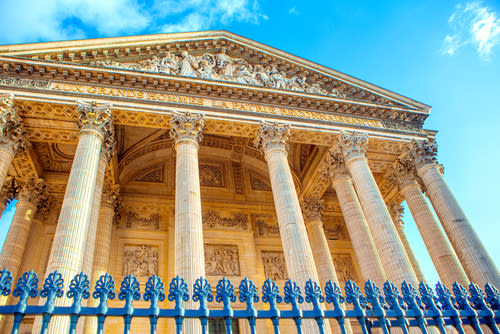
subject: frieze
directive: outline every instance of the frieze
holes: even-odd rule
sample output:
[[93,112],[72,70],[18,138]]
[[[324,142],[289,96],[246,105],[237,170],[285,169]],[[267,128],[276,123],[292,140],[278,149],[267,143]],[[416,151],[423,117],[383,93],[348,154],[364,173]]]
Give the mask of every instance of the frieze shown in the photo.
[[158,230],[159,228],[160,216],[157,212],[145,217],[141,216],[135,212],[129,212],[127,216],[126,223],[126,228],[130,229],[153,230]]
[[285,260],[283,252],[271,251],[263,251],[261,252],[263,264],[265,276],[267,278],[269,278],[275,281],[282,280],[287,280],[288,277]]
[[200,56],[194,56],[183,50],[180,54],[168,52],[161,57],[155,56],[135,63],[119,62],[112,60],[95,61],[92,65],[97,66],[149,72],[177,76],[190,77],[208,80],[223,81],[270,88],[341,98],[348,97],[343,91],[345,85],[338,88],[330,87],[318,82],[313,81],[303,75],[290,75],[273,65],[265,64],[250,64],[246,60],[229,56],[223,47],[219,53],[215,54],[206,53]]
[[238,212],[239,213],[232,213],[230,217],[223,217],[217,212],[213,210],[207,210],[202,217],[203,226],[208,228],[217,229],[215,228],[229,229],[248,229],[248,218],[247,214]]
[[15,77],[10,77],[0,76],[0,85],[11,86],[19,87],[24,88],[48,88],[49,84],[49,80],[43,80],[27,79]]
[[158,274],[158,264],[159,260],[158,255],[158,249],[151,246],[145,245],[138,246],[126,246],[124,249],[123,265],[122,274],[125,276],[131,274],[137,277],[147,277]]
[[234,245],[204,244],[206,276],[240,276],[240,268],[238,247]]

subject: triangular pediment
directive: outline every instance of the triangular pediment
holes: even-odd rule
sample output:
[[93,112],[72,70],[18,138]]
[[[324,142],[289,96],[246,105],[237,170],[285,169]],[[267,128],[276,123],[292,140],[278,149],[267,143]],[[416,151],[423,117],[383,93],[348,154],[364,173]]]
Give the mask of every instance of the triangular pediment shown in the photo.
[[[34,67],[46,65],[56,67],[60,64],[71,64],[79,67],[78,71],[109,71],[121,73],[125,76],[131,73],[150,74],[175,80],[195,79],[202,83],[221,85],[226,89],[232,85],[240,89],[257,89],[261,91],[298,95],[300,100],[319,98],[330,99],[334,102],[356,101],[373,105],[382,105],[428,114],[430,108],[424,104],[339,72],[262,44],[225,31],[207,31],[209,32],[179,33],[60,42],[0,46],[0,58],[28,59],[37,62]],[[257,91],[256,95],[262,94]]]

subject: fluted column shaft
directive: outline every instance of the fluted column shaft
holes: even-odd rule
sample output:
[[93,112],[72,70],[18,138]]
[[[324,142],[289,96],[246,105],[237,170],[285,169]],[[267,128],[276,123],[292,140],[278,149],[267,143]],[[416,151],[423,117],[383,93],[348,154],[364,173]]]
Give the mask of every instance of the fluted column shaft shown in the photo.
[[92,277],[92,267],[94,255],[95,254],[96,238],[98,227],[100,213],[100,209],[102,193],[104,182],[107,161],[103,154],[101,154],[99,159],[96,182],[94,194],[90,216],[85,251],[86,256],[84,257],[82,271],[90,277]]
[[466,273],[470,280],[477,284],[482,285],[488,282],[497,286],[500,286],[500,275],[495,264],[489,255],[463,211],[444,180],[436,164],[427,164],[416,170],[422,180],[427,190],[427,193],[436,212],[453,247]]
[[394,225],[385,203],[367,163],[365,148],[367,144],[367,138],[362,136],[342,134],[340,138],[346,166],[351,176],[372,235],[388,279],[392,281],[396,284],[400,284],[405,280],[416,286],[417,282],[416,277]]
[[432,260],[442,282],[450,288],[455,280],[464,286],[468,286],[468,279],[450,245],[447,239],[431,211],[416,181],[413,181],[399,191],[403,195],[421,235]]
[[[115,214],[114,201],[102,201],[99,210],[99,223],[97,227],[97,232],[95,242],[95,247],[93,261],[93,267],[92,274],[89,278],[93,287],[95,283],[99,278],[99,277],[109,271],[109,261],[114,214]],[[91,334],[95,334],[97,329],[97,319],[94,317],[89,317],[86,321],[85,333]],[[99,301],[95,299],[90,299],[89,306],[94,307],[98,305]]]
[[10,148],[3,146],[5,145],[0,145],[0,188],[4,185],[8,170],[14,158],[14,154]]
[[[175,218],[175,273],[186,280],[190,292],[193,288],[193,285],[198,278],[205,277],[205,264],[200,189],[198,156],[199,146],[198,142],[202,137],[201,131],[204,123],[201,115],[179,113],[174,115],[172,122],[172,135],[175,139],[176,161]],[[201,333],[201,327],[200,322],[196,319],[186,321],[185,326],[186,333]],[[197,304],[190,300],[186,303],[187,307],[195,308]]]
[[[109,105],[98,107],[95,103],[89,104],[79,103],[77,110],[80,116],[79,123],[81,129],[79,139],[66,189],[47,267],[47,274],[57,269],[62,275],[67,285],[74,276],[81,272],[83,268],[87,237],[96,184],[100,154],[104,136],[108,137],[111,124],[111,113]],[[48,333],[64,333],[68,331],[69,319],[65,317],[56,317],[51,322]],[[71,300],[65,296],[55,301],[57,305],[71,305]],[[36,331],[40,324],[38,319],[34,327]]]
[[[307,280],[311,279],[316,282],[320,282],[314,261],[314,257],[311,248],[307,234],[298,198],[295,188],[287,157],[286,145],[289,129],[282,125],[264,123],[261,127],[261,131],[258,139],[260,147],[263,149],[268,167],[276,212],[285,259],[289,277],[299,285],[303,291]],[[304,321],[304,333],[318,333],[317,325],[311,321]],[[328,325],[327,331],[330,333],[330,329]],[[304,307],[310,307],[309,304]]]
[[406,234],[404,225],[402,222],[395,224],[396,230],[399,236],[410,262],[413,269],[419,282],[426,282],[425,276],[421,268],[417,258],[409,241]]
[[364,281],[370,280],[374,281],[377,285],[381,286],[386,280],[385,272],[366,220],[350,177],[344,174],[334,178],[332,185],[336,193],[353,248],[359,263],[360,270]]

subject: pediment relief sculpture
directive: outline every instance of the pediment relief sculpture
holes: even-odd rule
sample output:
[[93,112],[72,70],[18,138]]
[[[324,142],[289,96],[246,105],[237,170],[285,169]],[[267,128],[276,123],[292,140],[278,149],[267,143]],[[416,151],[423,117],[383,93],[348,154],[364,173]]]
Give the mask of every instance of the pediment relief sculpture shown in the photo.
[[346,94],[338,89],[311,80],[303,75],[291,75],[270,64],[251,64],[244,59],[232,57],[226,54],[226,49],[222,48],[218,54],[205,53],[200,56],[194,56],[183,50],[180,54],[168,52],[161,57],[157,56],[134,63],[122,62],[111,60],[104,60],[96,61],[94,65],[99,66],[158,73],[168,75],[190,77],[209,80],[223,81],[262,87],[286,90],[340,98],[346,98]]

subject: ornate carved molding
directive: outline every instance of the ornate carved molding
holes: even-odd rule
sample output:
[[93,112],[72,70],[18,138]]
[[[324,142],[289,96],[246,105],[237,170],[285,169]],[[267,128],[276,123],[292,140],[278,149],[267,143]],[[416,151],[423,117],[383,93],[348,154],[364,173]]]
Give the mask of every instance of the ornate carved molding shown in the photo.
[[98,66],[151,72],[169,75],[191,77],[208,80],[225,81],[248,85],[287,90],[341,98],[345,98],[347,90],[345,85],[337,87],[327,86],[323,82],[300,75],[291,75],[271,64],[250,64],[247,60],[226,55],[226,49],[222,48],[219,53],[214,54],[206,53],[200,56],[194,56],[183,50],[180,54],[168,52],[161,56],[157,56],[134,63],[125,63],[112,60],[99,60],[92,64]]
[[431,164],[436,164],[437,148],[437,144],[435,141],[431,141],[427,140],[419,141],[414,140],[410,149],[409,148],[409,153],[414,159],[417,170],[426,165]]
[[204,126],[204,117],[202,114],[198,114],[187,112],[185,113],[175,112],[172,117],[171,122],[171,127],[172,129],[170,133],[171,137],[173,137],[176,143],[184,139],[188,139],[193,140],[199,143],[203,138],[202,130]]
[[334,150],[330,152],[327,156],[326,164],[327,172],[331,180],[335,180],[337,178],[341,177],[350,176],[346,168],[345,163],[344,157],[340,145],[338,145]]
[[368,137],[366,134],[362,134],[354,132],[350,133],[342,131],[339,136],[339,141],[345,161],[347,162],[354,158],[362,157],[366,157],[366,151],[368,143]]
[[46,186],[43,179],[37,178],[28,178],[26,179],[18,179],[17,182],[19,188],[18,193],[18,199],[21,201],[25,201],[39,207],[43,206],[49,200],[47,191]]
[[160,215],[158,213],[154,213],[146,217],[141,216],[135,212],[129,212],[127,216],[126,224],[126,228],[130,229],[151,230],[159,230]]
[[116,153],[116,144],[115,133],[115,129],[113,125],[111,125],[107,134],[104,138],[101,149],[101,153],[108,163],[112,160],[113,157]]
[[302,200],[301,205],[302,212],[305,220],[308,221],[318,220],[321,221],[322,219],[323,212],[324,206],[324,200],[317,198],[306,198]]
[[208,210],[203,214],[202,219],[203,225],[209,228],[236,229],[242,229],[246,230],[248,227],[248,215],[244,213],[232,213],[230,217],[221,217],[220,214],[213,210]]
[[392,168],[385,176],[388,181],[393,183],[397,185],[400,191],[407,186],[415,182],[417,177],[416,174],[415,166],[413,157],[409,153],[404,153],[393,163]]
[[388,203],[387,206],[390,214],[395,225],[396,226],[402,226],[404,223],[402,219],[404,214],[404,208],[401,204],[393,203]]
[[326,237],[330,240],[349,240],[349,236],[344,223],[337,218],[333,217],[324,217],[324,228]]
[[266,278],[270,278],[275,281],[282,280],[287,280],[288,277],[285,260],[283,252],[271,251],[262,251],[261,254],[263,263],[264,271]]
[[147,277],[158,274],[158,261],[159,263],[158,249],[154,247],[147,245],[141,245],[139,246],[126,246],[124,249],[123,263],[122,274],[125,276],[131,274],[137,277]]
[[233,180],[234,179],[235,190],[237,194],[244,194],[243,176],[241,163],[232,161]]
[[12,94],[0,96],[0,145],[8,149],[15,155],[29,147],[29,143],[25,138],[25,131],[21,116],[20,115],[19,109],[14,103],[14,95]]
[[206,276],[240,276],[241,272],[240,271],[239,254],[238,247],[234,245],[204,244]]
[[146,173],[136,178],[135,181],[143,182],[162,183],[163,183],[164,179],[164,166],[160,166],[147,171]]
[[118,184],[114,184],[107,182],[105,182],[103,186],[103,191],[101,201],[101,205],[106,205],[116,210],[118,206],[119,201],[120,187]]
[[81,101],[77,101],[78,126],[81,130],[90,129],[99,132],[103,137],[103,143],[107,143],[108,148],[113,145],[114,138],[110,139],[108,137],[114,137],[114,130],[112,122],[111,104],[98,105],[93,101],[89,103]]
[[250,179],[251,187],[253,190],[266,191],[271,191],[272,189],[270,183],[271,182],[267,180],[263,177],[259,175],[250,172],[249,175]]
[[256,231],[259,236],[272,237],[279,236],[280,232],[279,231],[279,227],[274,217],[269,215],[252,215],[252,219],[254,220],[254,224],[257,230]]
[[199,167],[200,181],[200,186],[217,187],[225,187],[224,165],[220,164],[201,163]]
[[254,142],[255,146],[261,149],[265,153],[272,149],[287,149],[287,143],[290,133],[290,125],[276,122],[261,122],[260,130],[257,137]]

